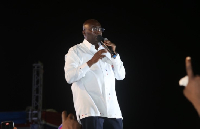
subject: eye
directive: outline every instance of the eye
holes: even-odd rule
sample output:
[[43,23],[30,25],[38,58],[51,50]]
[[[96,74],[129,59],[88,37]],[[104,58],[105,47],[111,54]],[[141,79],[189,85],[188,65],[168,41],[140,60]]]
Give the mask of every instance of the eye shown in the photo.
[[97,31],[97,28],[95,27],[92,29],[95,31]]

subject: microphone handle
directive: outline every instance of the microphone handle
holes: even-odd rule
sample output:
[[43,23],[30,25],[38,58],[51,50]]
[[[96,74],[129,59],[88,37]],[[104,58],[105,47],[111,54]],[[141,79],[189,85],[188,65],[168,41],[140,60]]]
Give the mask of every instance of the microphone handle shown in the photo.
[[112,58],[115,58],[116,56],[116,54],[111,50],[101,41],[101,43],[104,47],[105,48],[106,48],[109,53],[110,53]]

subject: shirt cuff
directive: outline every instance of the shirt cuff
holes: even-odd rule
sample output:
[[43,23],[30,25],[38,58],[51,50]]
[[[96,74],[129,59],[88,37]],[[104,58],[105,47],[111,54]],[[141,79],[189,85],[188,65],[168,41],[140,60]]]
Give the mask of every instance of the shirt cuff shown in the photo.
[[188,76],[186,74],[186,76],[180,79],[179,82],[179,86],[187,86],[188,82]]
[[119,54],[117,52],[117,55],[115,59],[113,58],[111,58],[112,63],[116,64],[117,63],[121,61]]

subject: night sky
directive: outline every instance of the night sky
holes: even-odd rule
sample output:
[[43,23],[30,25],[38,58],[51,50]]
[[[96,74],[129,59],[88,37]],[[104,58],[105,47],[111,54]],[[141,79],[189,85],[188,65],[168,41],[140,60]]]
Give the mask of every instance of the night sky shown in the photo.
[[110,3],[101,1],[92,2],[80,2],[76,1],[72,2],[60,0],[54,1],[30,0],[19,1],[15,1],[5,2],[0,4],[1,19],[0,24],[1,36],[0,40],[1,46],[1,87],[0,91],[1,97],[0,112],[13,111],[24,111],[27,106],[31,106],[32,96],[32,76],[33,64],[39,61],[43,63],[44,70],[43,101],[43,109],[54,109],[59,112],[65,110],[75,114],[73,103],[71,88],[67,83],[64,76],[64,57],[70,47],[83,41],[82,29],[82,25],[85,20],[92,18],[97,19],[105,29],[104,36],[117,45],[116,49],[123,61],[126,72],[126,76],[124,80],[116,81],[116,90],[119,103],[124,119],[124,128],[132,128],[136,129],[151,128],[158,128],[191,127],[198,119],[197,113],[190,102],[183,96],[182,91],[184,87],[179,87],[178,80],[186,75],[185,66],[185,56],[191,56],[195,74],[200,74],[200,54],[199,50],[200,44],[200,22],[199,17],[200,11],[198,7],[197,1],[183,1],[177,2],[170,0],[157,1],[153,0],[147,2],[143,0],[128,2],[122,1]]

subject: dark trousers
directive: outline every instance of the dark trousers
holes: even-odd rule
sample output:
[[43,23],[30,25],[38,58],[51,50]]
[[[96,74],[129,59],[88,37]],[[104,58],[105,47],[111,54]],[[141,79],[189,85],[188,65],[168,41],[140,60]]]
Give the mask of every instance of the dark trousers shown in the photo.
[[120,119],[112,118],[100,117],[96,117],[90,116],[92,117],[88,117],[81,119],[82,127],[82,129],[123,129],[123,122],[121,118]]

